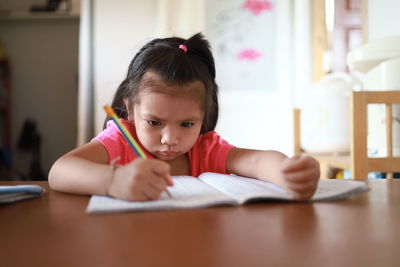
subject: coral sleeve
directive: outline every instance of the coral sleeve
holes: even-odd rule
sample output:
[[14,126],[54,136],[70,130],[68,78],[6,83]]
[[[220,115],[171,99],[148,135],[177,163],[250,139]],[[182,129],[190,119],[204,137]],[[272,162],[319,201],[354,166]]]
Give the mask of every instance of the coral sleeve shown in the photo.
[[189,155],[190,167],[191,175],[196,177],[202,173],[207,172],[214,172],[218,173],[227,174],[226,165],[227,158],[230,151],[234,146],[230,144],[219,136],[215,131],[211,131],[204,134],[200,135],[197,141],[188,154]]

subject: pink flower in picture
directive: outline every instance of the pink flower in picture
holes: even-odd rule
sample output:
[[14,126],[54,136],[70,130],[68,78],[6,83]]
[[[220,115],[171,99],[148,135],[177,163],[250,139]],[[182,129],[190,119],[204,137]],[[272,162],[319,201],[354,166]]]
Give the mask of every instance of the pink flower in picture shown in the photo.
[[258,51],[254,49],[244,49],[239,52],[237,57],[238,57],[239,60],[242,60],[255,61],[262,56],[261,52]]
[[262,0],[246,0],[242,7],[243,9],[247,9],[255,15],[260,15],[263,11],[270,10],[274,7],[270,1]]

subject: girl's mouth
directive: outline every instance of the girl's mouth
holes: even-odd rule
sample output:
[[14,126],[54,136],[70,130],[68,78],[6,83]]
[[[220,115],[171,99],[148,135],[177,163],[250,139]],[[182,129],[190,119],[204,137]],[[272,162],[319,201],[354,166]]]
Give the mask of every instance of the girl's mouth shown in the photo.
[[171,150],[167,150],[169,151],[160,151],[159,154],[165,157],[172,157],[178,154],[179,153]]

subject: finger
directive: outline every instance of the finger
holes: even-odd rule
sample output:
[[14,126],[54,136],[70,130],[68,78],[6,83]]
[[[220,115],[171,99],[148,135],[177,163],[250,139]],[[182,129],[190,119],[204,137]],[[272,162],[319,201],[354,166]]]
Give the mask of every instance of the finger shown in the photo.
[[302,155],[296,154],[298,155],[294,155],[291,159],[295,160],[299,159]]
[[316,184],[310,183],[306,184],[291,184],[287,185],[287,190],[295,199],[300,200],[298,199],[303,200],[303,199],[312,197],[312,196],[315,192],[317,187]]
[[309,168],[310,169],[305,169],[298,171],[293,172],[285,173],[285,178],[290,182],[300,183],[304,183],[309,181],[313,181],[317,180],[318,177],[319,179],[318,173],[315,169]]
[[156,172],[158,171],[153,171],[153,174],[159,179],[165,182],[164,183],[169,186],[173,186],[174,184],[174,182],[169,174],[169,165],[168,167],[168,172],[167,174],[163,174]]
[[159,190],[153,186],[149,184],[148,185],[148,186],[142,190],[141,191],[142,195],[146,197],[146,200],[151,200],[158,199],[160,196],[162,191]]
[[145,194],[142,192],[144,191],[143,188],[144,184],[143,183],[139,185],[136,184],[129,189],[129,192],[127,192],[127,197],[122,199],[124,199],[130,201],[145,201],[149,200],[149,197]]
[[287,187],[290,191],[302,194],[309,192],[314,192],[316,188],[316,183],[313,181],[309,181],[311,182],[303,183],[289,183],[288,182]]
[[174,184],[172,177],[169,175],[168,175],[164,177],[164,180],[168,186],[173,186]]
[[160,191],[164,191],[167,185],[165,180],[163,179],[162,179],[156,178],[158,179],[154,179],[149,182],[149,184],[155,188],[156,189]]
[[316,167],[319,165],[318,164],[315,159],[312,158],[308,156],[302,155],[300,156],[296,156],[287,160],[282,167],[281,171],[285,173],[292,172],[303,169]]
[[170,193],[166,187],[167,187],[167,185],[163,179],[162,181],[163,182],[162,184],[158,183],[151,183],[151,187],[152,186],[158,190],[160,191],[160,197],[164,191],[169,197],[172,197],[171,193]]
[[157,160],[155,161],[154,162],[153,169],[152,169],[154,174],[155,174],[162,177],[169,186],[171,186],[174,184],[172,179],[170,176],[170,167],[167,163]]
[[281,171],[283,172],[287,172],[294,171],[297,167],[299,164],[300,160],[300,156],[297,155],[291,158],[287,158],[283,163],[281,167]]
[[160,160],[152,160],[152,171],[156,174],[160,176],[169,175],[170,173],[170,168],[169,164]]

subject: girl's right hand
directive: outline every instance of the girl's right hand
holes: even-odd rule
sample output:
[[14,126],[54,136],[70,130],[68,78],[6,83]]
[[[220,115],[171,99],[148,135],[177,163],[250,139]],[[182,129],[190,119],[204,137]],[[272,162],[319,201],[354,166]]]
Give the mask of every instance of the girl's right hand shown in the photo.
[[173,182],[170,176],[170,166],[165,162],[154,159],[143,159],[139,158],[128,164],[118,167],[114,170],[106,188],[107,194],[113,197],[130,201],[142,201],[158,199],[163,191],[165,191],[167,186],[172,186]]
[[294,198],[294,199],[302,201],[310,199],[316,191],[318,183],[320,176],[320,169],[319,164],[317,160],[309,156],[305,155],[298,155],[291,158],[285,159],[282,164],[281,173],[283,177],[284,188],[290,192]]

